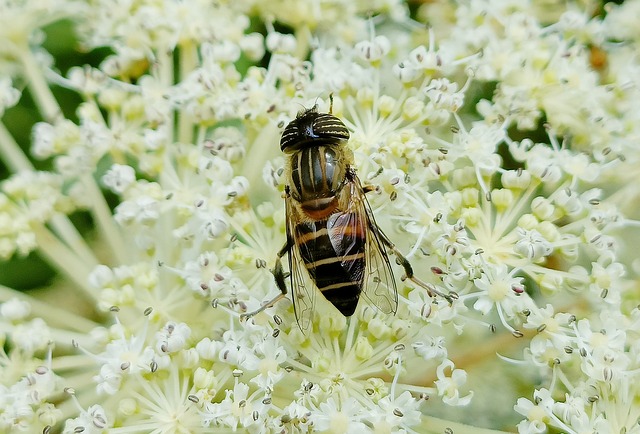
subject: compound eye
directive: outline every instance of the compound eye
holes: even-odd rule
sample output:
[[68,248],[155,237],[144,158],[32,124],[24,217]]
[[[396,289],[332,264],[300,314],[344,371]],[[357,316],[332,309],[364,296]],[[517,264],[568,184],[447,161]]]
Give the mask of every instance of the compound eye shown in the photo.
[[288,124],[282,134],[280,144],[281,150],[285,152],[294,150],[297,146],[301,139],[301,135],[298,123],[294,120]]
[[338,118],[330,114],[324,113],[318,115],[313,122],[313,131],[316,136],[322,138],[328,138],[340,140],[348,140],[350,136],[349,132],[344,123]]
[[345,125],[339,118],[327,113],[318,113],[315,107],[301,113],[286,126],[281,137],[280,146],[282,151],[286,153],[291,153],[302,148],[313,144],[318,145],[324,143],[329,143],[338,144],[349,139],[350,135],[348,130]]

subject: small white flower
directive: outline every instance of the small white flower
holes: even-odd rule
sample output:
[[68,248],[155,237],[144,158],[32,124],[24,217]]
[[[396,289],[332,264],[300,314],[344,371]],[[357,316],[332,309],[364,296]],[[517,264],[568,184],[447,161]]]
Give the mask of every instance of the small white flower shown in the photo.
[[313,426],[310,418],[311,414],[311,410],[298,402],[299,401],[293,401],[282,410],[283,416],[281,419],[281,423],[285,426],[290,425],[294,431],[294,429],[298,429],[302,432],[308,431]]
[[20,389],[20,393],[24,393],[24,397],[29,405],[36,405],[47,402],[45,401],[51,398],[56,391],[59,382],[59,378],[52,370],[49,362],[49,366],[40,366],[26,376],[13,386],[15,393]]
[[230,41],[221,41],[212,45],[212,57],[216,60],[222,63],[228,63],[237,61],[240,56],[241,52],[240,47],[236,44]]
[[358,432],[365,433],[371,430],[360,420],[364,415],[363,409],[354,398],[348,398],[344,403],[332,396],[325,402],[321,402],[317,410],[312,412],[309,418],[313,423],[316,430],[332,433]]
[[562,178],[562,172],[553,155],[540,145],[536,145],[527,152],[527,168],[534,177],[539,179],[543,182],[551,184],[557,183]]
[[469,238],[463,223],[459,221],[454,225],[442,225],[442,234],[434,241],[434,247],[440,250],[443,255],[450,256],[458,255],[467,250],[470,244]]
[[539,434],[547,431],[547,422],[549,421],[548,410],[544,409],[542,406],[533,404],[531,401],[525,398],[519,398],[514,408],[519,414],[526,416],[527,419],[520,422],[517,426],[519,434]]
[[447,350],[445,344],[445,340],[443,336],[431,337],[431,336],[423,341],[419,341],[415,342],[412,346],[416,353],[421,357],[426,360],[441,360],[447,357]]
[[244,157],[246,150],[246,139],[242,133],[237,128],[227,127],[216,128],[211,137],[203,145],[205,150],[229,162],[234,162],[238,161]]
[[501,264],[496,266],[491,267],[491,271],[484,274],[478,279],[474,281],[475,286],[482,292],[477,295],[477,300],[474,304],[474,308],[480,311],[481,313],[486,314],[494,307],[511,315],[524,309],[528,302],[528,298],[524,290],[521,277],[514,277],[505,264]]
[[[146,324],[137,334],[134,334],[128,338],[121,336],[117,339],[110,340],[104,347],[104,352],[90,357],[93,357],[100,362],[100,373],[93,378],[98,384],[98,390],[111,395],[115,394],[119,389],[125,375],[138,374],[145,372],[149,372],[165,365],[161,357],[156,355],[152,348],[148,347],[145,343],[148,325]],[[123,331],[115,329],[113,333],[123,333]]]
[[150,151],[157,151],[168,145],[168,139],[165,132],[161,130],[146,129],[143,133],[143,142],[146,148]]
[[104,409],[99,405],[93,405],[81,413],[79,417],[67,420],[63,431],[65,434],[69,434],[77,432],[81,432],[91,434],[99,434],[105,431],[103,430],[108,427],[109,423]]
[[55,152],[54,147],[54,143],[56,139],[56,133],[53,125],[39,121],[34,127],[32,131],[32,154],[39,158],[45,158],[51,155]]
[[102,179],[105,186],[117,194],[121,194],[126,191],[129,186],[136,180],[135,171],[131,166],[115,164],[106,172]]
[[543,258],[550,255],[553,251],[552,244],[543,237],[538,231],[534,230],[529,231],[518,227],[516,230],[519,236],[519,240],[515,244],[514,251],[519,254],[534,262],[538,261]]
[[126,201],[117,206],[115,217],[118,222],[124,225],[131,222],[135,222],[143,224],[148,224],[153,222],[159,218],[159,202],[154,198],[146,196],[141,196],[133,200]]
[[206,295],[213,295],[213,297],[224,300],[224,294],[222,290],[228,284],[233,274],[230,268],[221,263],[219,257],[213,252],[205,252],[199,256],[196,260],[187,262],[184,267],[184,271],[180,273],[185,279],[191,290]]
[[617,5],[609,10],[605,18],[604,23],[606,31],[612,38],[619,40],[624,40],[629,39],[637,41],[638,37],[634,23],[633,17],[640,11],[640,5],[636,2],[632,1]]
[[20,97],[21,93],[13,87],[10,78],[4,77],[0,79],[0,117],[2,117],[6,109],[15,105],[18,101]]
[[505,132],[502,125],[488,125],[477,123],[468,131],[463,130],[454,136],[454,142],[450,150],[453,158],[469,158],[481,173],[485,175],[495,173],[501,162],[500,156],[496,154],[496,150],[499,144],[504,140]]
[[162,83],[152,76],[146,75],[140,79],[139,85],[144,104],[145,115],[149,121],[162,124],[170,122],[171,110],[170,102],[167,96],[167,88]]
[[42,318],[35,318],[30,321],[17,324],[11,336],[12,341],[14,345],[23,350],[27,354],[33,354],[34,352],[44,350],[48,346],[52,339],[51,331],[49,327]]
[[4,318],[9,321],[14,322],[18,321],[23,320],[29,315],[31,311],[31,307],[27,301],[21,300],[17,298],[13,298],[5,302],[0,305],[0,316]]
[[501,179],[502,183],[505,188],[510,188],[525,189],[530,185],[531,181],[531,175],[528,171],[524,170],[510,170],[503,173]]
[[198,232],[210,238],[216,238],[226,233],[229,227],[229,225],[223,213],[221,211],[216,213],[210,213],[209,217],[203,214],[201,215],[202,219],[207,218],[207,219],[203,221]]
[[97,69],[86,66],[84,67],[73,67],[69,69],[67,75],[71,85],[76,89],[88,95],[93,95],[97,94],[104,89],[107,82],[105,73]]
[[419,76],[420,70],[406,63],[402,62],[393,66],[393,72],[397,79],[404,83],[409,83],[415,80]]
[[200,357],[205,360],[215,360],[218,354],[219,350],[219,346],[217,342],[213,341],[209,338],[205,338],[199,341],[195,347]]
[[420,402],[416,399],[408,391],[404,391],[401,395],[394,399],[390,396],[383,397],[378,403],[380,414],[375,414],[370,420],[374,428],[374,432],[393,432],[399,429],[407,429],[420,423],[421,415],[419,408]]
[[284,376],[284,371],[280,365],[285,362],[287,358],[286,350],[281,346],[269,339],[259,343],[253,349],[256,357],[252,359],[248,359],[243,365],[250,370],[258,371],[258,376],[253,378],[250,382],[254,383],[264,390],[273,390],[275,384],[281,380]]
[[385,56],[386,56],[390,49],[390,42],[385,36],[377,36],[371,40],[358,42],[355,46],[355,50],[357,54],[362,60],[373,63],[378,62]]
[[264,55],[265,51],[264,40],[264,36],[259,33],[249,33],[251,34],[244,35],[242,39],[240,40],[239,45],[243,52],[249,59],[253,60],[257,60],[261,59]]
[[182,350],[185,346],[191,334],[191,330],[187,324],[183,323],[177,323],[169,322],[164,326],[162,330],[156,333],[156,351],[159,353],[173,353]]
[[[467,375],[466,372],[460,369],[454,369],[454,364],[449,360],[445,360],[437,367],[437,372],[438,380],[435,381],[439,396],[441,396],[444,402],[450,405],[464,406],[468,404],[473,396],[473,392],[463,396],[461,396],[459,388],[465,384],[467,379]],[[451,370],[451,377],[446,376],[446,370]]]
[[227,390],[225,398],[220,403],[207,403],[203,415],[203,422],[206,426],[215,425],[228,427],[235,431],[239,427],[247,429],[253,426],[258,426],[262,424],[261,416],[264,405],[256,395],[249,396],[249,386],[241,382],[237,382],[232,390]]
[[106,287],[114,283],[115,276],[113,270],[105,265],[100,264],[92,271],[88,277],[88,281],[90,285],[94,288],[99,289]]
[[565,394],[565,402],[556,402],[554,405],[554,412],[563,420],[569,420],[580,419],[584,416],[586,416],[585,407],[585,400],[578,397]]
[[582,363],[582,369],[589,379],[597,381],[615,384],[628,378],[628,369],[630,368],[631,360],[628,355],[621,351],[616,351],[612,349],[599,347],[594,349]]
[[448,79],[442,78],[444,79],[435,79],[430,82],[429,86],[426,87],[424,93],[430,100],[434,110],[442,110],[453,113],[453,112],[457,112],[464,102],[464,90],[460,90],[457,83],[451,83]]
[[269,32],[266,38],[266,46],[269,51],[273,53],[277,53],[290,54],[295,50],[297,42],[294,36],[289,34],[284,34],[277,32],[273,31]]
[[428,48],[420,44],[409,53],[408,61],[405,64],[411,65],[413,67],[428,71],[436,71],[442,68],[443,62],[443,58],[440,53],[433,50],[433,46]]

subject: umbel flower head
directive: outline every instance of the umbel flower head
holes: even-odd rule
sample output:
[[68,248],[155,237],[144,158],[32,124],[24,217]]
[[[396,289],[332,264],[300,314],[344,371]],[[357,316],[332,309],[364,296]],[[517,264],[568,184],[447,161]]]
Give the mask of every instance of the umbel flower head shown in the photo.
[[[55,279],[32,293],[0,285],[0,431],[87,433],[307,432],[438,433],[522,432],[640,433],[640,321],[637,255],[640,148],[640,43],[636,23],[640,1],[629,0],[620,5],[568,1],[544,4],[511,0],[404,2],[225,1],[0,1],[0,156],[8,174],[0,184],[0,257],[6,261],[35,252],[57,272]],[[330,111],[348,127],[358,177],[373,190],[366,195],[378,225],[409,260],[422,287],[407,278],[389,250],[398,290],[398,312],[386,315],[362,298],[353,317],[344,317],[315,289],[315,311],[307,331],[299,327],[290,297],[243,321],[242,317],[280,293],[270,270],[287,237],[283,193],[288,182],[287,159],[278,149],[281,133],[297,112],[316,106],[321,113]],[[73,35],[76,49],[101,57],[62,69],[59,58],[48,53],[51,24],[63,20]],[[32,100],[39,115],[25,144],[14,121]],[[77,96],[78,106],[61,103],[60,88]]]

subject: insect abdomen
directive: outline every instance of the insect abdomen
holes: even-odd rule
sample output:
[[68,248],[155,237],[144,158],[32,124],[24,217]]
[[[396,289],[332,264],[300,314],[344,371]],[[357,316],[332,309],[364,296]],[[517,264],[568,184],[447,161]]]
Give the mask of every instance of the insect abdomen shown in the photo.
[[355,311],[361,291],[365,267],[365,247],[366,243],[364,231],[349,231],[341,227],[341,219],[345,224],[349,219],[349,214],[341,214],[337,218],[301,223],[296,226],[296,232],[297,246],[311,278],[327,300],[331,302],[344,316],[351,316]]

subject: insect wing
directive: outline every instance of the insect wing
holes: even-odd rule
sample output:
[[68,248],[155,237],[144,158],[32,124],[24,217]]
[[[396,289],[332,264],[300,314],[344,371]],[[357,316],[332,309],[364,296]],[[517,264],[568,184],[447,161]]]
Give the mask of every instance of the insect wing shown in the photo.
[[289,261],[290,281],[295,315],[299,326],[303,332],[307,332],[311,326],[314,312],[315,302],[315,286],[310,277],[300,253],[300,246],[295,242],[296,233],[295,228],[297,211],[291,202],[291,197],[286,197],[287,223],[287,237],[294,240],[294,244],[288,253]]
[[352,188],[352,204],[358,209],[353,213],[360,221],[356,224],[363,225],[367,232],[366,241],[366,266],[363,278],[362,295],[367,301],[375,306],[382,312],[386,314],[396,313],[398,302],[397,289],[390,262],[384,245],[381,239],[381,232],[376,223],[371,209],[359,180],[356,176]]

